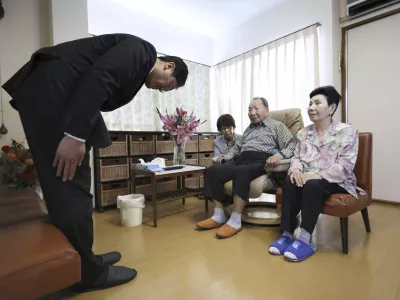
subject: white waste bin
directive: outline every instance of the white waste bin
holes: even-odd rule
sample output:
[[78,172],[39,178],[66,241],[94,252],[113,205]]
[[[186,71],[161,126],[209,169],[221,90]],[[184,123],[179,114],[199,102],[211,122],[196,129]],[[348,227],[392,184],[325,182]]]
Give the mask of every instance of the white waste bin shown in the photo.
[[117,206],[120,210],[121,219],[121,223],[123,226],[132,227],[142,224],[143,209],[145,206],[144,202],[145,200],[144,195],[140,194],[129,194],[131,195],[119,196],[117,198]]

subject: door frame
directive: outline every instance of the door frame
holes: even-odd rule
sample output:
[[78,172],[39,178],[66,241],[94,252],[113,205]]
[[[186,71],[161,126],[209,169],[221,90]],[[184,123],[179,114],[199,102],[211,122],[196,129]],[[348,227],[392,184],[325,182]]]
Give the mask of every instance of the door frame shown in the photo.
[[347,123],[348,121],[348,105],[347,92],[348,86],[347,79],[348,81],[347,70],[347,35],[349,30],[372,22],[400,13],[400,8],[397,8],[390,11],[377,15],[372,16],[354,23],[347,25],[343,26],[341,30],[342,37],[341,42],[341,55],[340,59],[341,63],[340,62],[341,74],[341,87],[342,103],[342,107],[341,112],[342,122]]

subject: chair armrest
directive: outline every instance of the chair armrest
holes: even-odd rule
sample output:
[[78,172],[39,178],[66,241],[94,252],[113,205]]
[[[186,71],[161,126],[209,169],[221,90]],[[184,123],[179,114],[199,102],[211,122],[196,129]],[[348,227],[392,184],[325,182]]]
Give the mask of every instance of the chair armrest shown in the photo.
[[291,159],[284,159],[280,161],[280,162],[276,167],[272,167],[266,164],[265,163],[265,167],[264,167],[267,172],[284,172],[288,171],[289,167],[290,167],[290,163]]

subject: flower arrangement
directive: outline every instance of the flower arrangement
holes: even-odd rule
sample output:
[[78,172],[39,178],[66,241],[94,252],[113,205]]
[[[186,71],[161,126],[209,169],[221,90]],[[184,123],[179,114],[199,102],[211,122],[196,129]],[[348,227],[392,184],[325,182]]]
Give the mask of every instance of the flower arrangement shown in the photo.
[[169,115],[167,110],[165,115],[161,114],[158,108],[156,110],[160,118],[163,123],[162,129],[168,131],[171,135],[176,136],[177,144],[180,145],[188,138],[186,137],[192,136],[196,131],[198,126],[199,126],[207,121],[200,122],[200,118],[196,120],[196,116],[192,113],[188,115],[187,111],[177,107],[175,112]]
[[167,110],[165,115],[162,115],[158,108],[155,109],[163,123],[162,129],[167,131],[173,136],[174,146],[174,150],[173,165],[181,165],[185,164],[185,150],[184,150],[187,139],[191,136],[197,131],[197,127],[206,122],[206,121],[201,122],[200,119],[197,119],[193,112],[189,115],[187,111],[182,108],[177,107],[174,113],[169,114]]
[[38,183],[38,179],[33,160],[30,151],[24,147],[22,143],[17,142],[16,140],[12,139],[11,145],[6,145],[1,148],[1,155],[0,164],[4,165],[3,182],[7,184],[10,188],[22,189],[29,188],[35,190]]

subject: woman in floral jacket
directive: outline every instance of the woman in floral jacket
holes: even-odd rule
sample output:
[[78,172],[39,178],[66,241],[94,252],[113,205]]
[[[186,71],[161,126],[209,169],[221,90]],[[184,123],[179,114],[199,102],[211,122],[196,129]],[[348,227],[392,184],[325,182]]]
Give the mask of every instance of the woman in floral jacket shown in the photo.
[[[319,214],[323,211],[325,201],[334,193],[348,193],[357,197],[356,188],[356,178],[353,172],[358,153],[358,130],[347,124],[335,122],[332,118],[341,98],[338,92],[331,86],[317,88],[311,92],[308,112],[310,119],[314,124],[308,126],[298,132],[297,137],[297,146],[291,164],[287,178],[283,186],[282,197],[282,216],[280,228],[283,234],[279,239],[270,245],[269,252],[274,255],[284,255],[289,261],[301,261],[306,259],[316,252],[316,246],[311,243],[311,237],[318,219]],[[301,210],[301,231],[296,241],[292,235],[297,226],[297,215]]]

